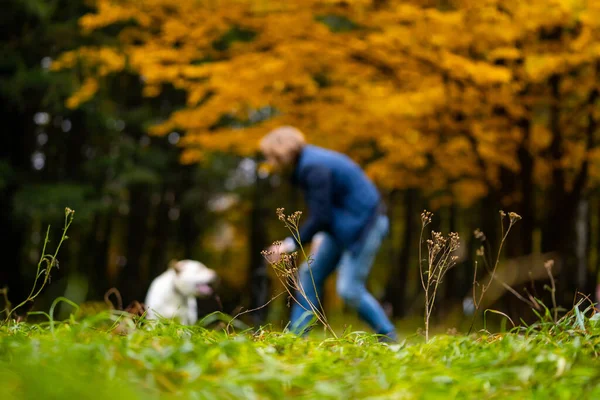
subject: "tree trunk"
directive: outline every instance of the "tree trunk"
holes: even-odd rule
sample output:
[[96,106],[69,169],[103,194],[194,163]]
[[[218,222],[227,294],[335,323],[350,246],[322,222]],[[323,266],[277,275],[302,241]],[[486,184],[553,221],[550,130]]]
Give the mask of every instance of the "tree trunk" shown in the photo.
[[135,300],[139,301],[143,301],[144,296],[142,280],[143,272],[142,258],[147,239],[147,229],[150,205],[149,200],[149,189],[144,185],[133,185],[130,189],[129,214],[128,223],[126,263],[120,272],[118,280],[119,284],[117,288],[120,291],[123,298],[123,305],[126,306]]
[[487,255],[490,257],[495,258],[500,242],[500,216],[499,212],[502,208],[497,193],[494,191],[490,191],[486,197],[482,200],[480,211],[481,209],[481,230],[485,235],[487,239],[486,240],[489,244],[492,254]]
[[80,250],[78,256],[78,264],[79,270],[86,275],[87,281],[92,283],[89,287],[89,289],[85,299],[95,298],[94,299],[102,298],[104,285],[101,282],[102,270],[97,270],[95,263],[96,250],[98,246],[98,238],[101,234],[101,222],[102,216],[97,213],[92,222],[89,231],[86,232],[85,237],[82,241],[83,245]]
[[530,123],[528,119],[522,123],[524,135],[524,141],[518,151],[518,156],[521,167],[520,181],[521,199],[520,206],[517,212],[524,218],[517,224],[518,236],[521,242],[521,255],[529,254],[533,252],[533,237],[535,228],[536,220],[534,200],[534,192],[533,171],[534,163],[533,158],[528,150],[530,138]]
[[[28,291],[26,283],[21,272],[22,260],[22,251],[25,233],[24,224],[14,220],[12,212],[13,207],[12,203],[15,188],[11,188],[0,195],[0,226],[5,227],[6,230],[0,243],[0,252],[3,256],[2,264],[0,267],[0,289],[5,287],[8,288],[8,299],[14,306],[22,301],[26,298]],[[4,299],[0,296],[0,310],[5,309]]]
[[534,205],[533,161],[533,159],[529,151],[530,131],[530,120],[522,120],[519,124],[522,129],[524,137],[522,142],[517,152],[520,165],[520,169],[517,174],[511,171],[506,171],[503,181],[502,189],[504,194],[516,197],[516,201],[506,206],[505,212],[513,211],[521,216],[523,219],[514,225],[507,239],[506,248],[506,255],[512,258],[531,254],[533,250],[533,237],[536,220]]
[[249,247],[249,266],[250,288],[249,309],[258,309],[250,314],[250,318],[255,326],[263,324],[266,320],[268,312],[268,308],[267,303],[269,302],[271,293],[271,284],[267,269],[267,265],[261,253],[261,251],[267,247],[267,237],[265,221],[268,219],[263,204],[263,198],[267,182],[256,174],[252,197],[252,203],[250,212],[249,229],[250,234]]
[[[587,266],[587,243],[589,215],[586,194],[586,189],[589,173],[589,164],[587,159],[583,162],[579,172],[575,179],[572,190],[567,193],[565,183],[565,175],[559,163],[563,155],[563,145],[559,121],[559,99],[560,79],[555,75],[550,81],[552,95],[551,122],[552,142],[550,148],[550,155],[555,165],[553,172],[553,185],[550,198],[554,200],[547,218],[542,237],[542,251],[550,251],[555,250],[560,252],[563,266],[558,280],[559,304],[570,308],[577,291],[583,291],[585,295],[593,293],[593,283],[589,282],[590,277]],[[593,107],[599,98],[599,91],[595,89],[590,92],[587,103],[591,110],[588,116],[588,125],[586,131],[586,146],[589,151],[594,145],[596,132],[598,124],[593,113]],[[596,75],[600,74],[600,65],[596,65]]]
[[[31,134],[34,129],[30,118],[24,118],[34,114],[28,110],[21,110],[13,106],[10,100],[0,98],[2,107],[7,107],[2,114],[4,125],[12,127],[12,132],[4,132],[0,137],[0,163],[6,161],[9,171],[9,175],[4,183],[4,187],[0,187],[0,225],[4,233],[0,245],[0,253],[3,259],[0,268],[0,289],[6,286],[9,290],[8,295],[9,300],[15,305],[24,300],[29,292],[30,286],[28,282],[24,282],[21,270],[23,263],[22,250],[25,242],[26,228],[26,222],[15,219],[14,210],[14,196],[21,187],[22,178],[31,170],[29,158],[33,150],[34,139]],[[0,297],[0,310],[4,309],[3,299]]]
[[590,248],[589,243],[590,224],[589,203],[587,199],[581,199],[577,205],[575,225],[575,254],[576,264],[575,283],[577,290],[587,295],[593,296],[595,289],[595,280],[588,268],[588,257]]
[[[98,299],[102,299],[104,295],[110,288],[109,278],[107,269],[108,265],[110,238],[112,233],[113,219],[112,214],[102,215],[95,216],[96,219],[94,232],[91,233],[94,241],[94,245],[92,249],[92,264],[90,277],[92,282],[91,289],[90,298]],[[87,253],[84,257],[91,257]]]
[[170,223],[169,214],[170,206],[165,199],[165,190],[161,194],[161,200],[155,212],[153,232],[152,235],[152,245],[150,251],[148,279],[144,282],[144,286],[148,287],[151,281],[166,270],[168,262],[167,258],[170,233]]
[[577,203],[571,203],[566,191],[564,172],[559,164],[563,154],[561,130],[559,124],[560,78],[554,75],[550,79],[551,97],[552,103],[551,107],[550,126],[552,137],[549,156],[554,165],[552,173],[553,184],[548,197],[551,201],[542,232],[542,252],[557,251],[561,254],[563,265],[557,284],[557,300],[560,305],[571,308],[575,292],[573,274],[576,267],[574,263],[574,242],[573,222]]
[[414,235],[418,233],[419,227],[416,222],[418,217],[416,216],[417,210],[416,204],[417,198],[417,192],[413,189],[406,189],[404,196],[404,231],[402,237],[401,245],[396,264],[392,270],[385,290],[384,301],[391,305],[393,317],[403,317],[406,312],[407,280],[409,267],[413,249]]
[[[448,302],[455,300],[460,299],[464,296],[472,282],[468,282],[468,286],[465,286],[465,280],[461,277],[466,274],[466,272],[463,265],[456,265],[447,272],[445,280],[445,298]],[[458,211],[456,205],[452,204],[449,210],[449,232],[458,232],[458,220],[457,222]],[[466,242],[465,238],[461,238],[461,246],[465,246]]]
[[560,99],[559,95],[560,91],[560,77],[556,75],[550,78],[551,96],[552,103],[551,107],[550,124],[552,139],[549,156],[553,162],[552,178],[553,184],[548,197],[551,201],[549,213],[546,219],[542,239],[542,252],[560,250],[564,251],[566,241],[564,236],[569,230],[569,225],[568,221],[572,220],[573,208],[573,204],[567,204],[567,201],[564,172],[559,163],[563,155],[563,146],[560,125],[559,103]]
[[[176,251],[176,257],[188,259],[196,259],[198,256],[197,248],[198,238],[206,228],[204,224],[197,222],[197,214],[204,211],[206,206],[205,204],[199,205],[200,209],[181,204],[181,208],[178,233],[178,241],[183,248]],[[176,193],[177,198],[181,200],[186,190],[197,185],[193,178],[194,170],[189,167],[184,167],[181,182]]]
[[595,296],[594,298],[596,303],[600,303],[600,296],[599,271],[598,265],[600,262],[600,198],[597,198],[595,204],[596,217],[595,232],[596,232],[595,239],[595,248],[596,254],[595,261],[592,265],[591,280],[590,284],[594,286],[594,290]]
[[397,287],[398,285],[396,273],[398,266],[399,253],[398,249],[401,245],[396,246],[396,237],[395,233],[396,229],[396,223],[399,219],[399,216],[396,216],[398,206],[397,202],[398,194],[401,193],[397,190],[391,190],[387,197],[387,215],[390,223],[388,237],[390,244],[388,248],[387,261],[387,266],[389,270],[388,279],[381,302],[387,310],[389,307],[388,313],[394,316],[394,312],[399,306],[397,302]]

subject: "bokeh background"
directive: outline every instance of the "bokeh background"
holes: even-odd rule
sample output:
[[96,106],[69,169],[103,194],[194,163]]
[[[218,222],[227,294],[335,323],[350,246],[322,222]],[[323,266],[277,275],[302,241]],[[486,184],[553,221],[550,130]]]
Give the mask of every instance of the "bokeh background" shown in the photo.
[[[199,259],[221,275],[220,303],[205,306],[231,313],[261,304],[282,290],[259,253],[265,246],[287,234],[274,210],[305,210],[301,195],[286,180],[262,168],[256,151],[258,138],[274,127],[289,123],[303,130],[311,143],[344,152],[362,165],[380,188],[388,206],[393,228],[375,264],[368,286],[399,324],[423,316],[423,296],[417,272],[421,210],[434,211],[432,229],[459,232],[462,243],[458,263],[442,283],[434,316],[440,327],[454,327],[467,318],[462,302],[472,294],[474,269],[482,280],[486,272],[476,254],[482,243],[472,233],[478,228],[484,232],[494,258],[501,240],[500,210],[516,212],[524,218],[514,226],[503,249],[499,271],[501,281],[526,298],[538,298],[551,305],[544,259],[553,258],[557,303],[569,309],[580,291],[595,300],[600,238],[600,148],[599,144],[600,4],[594,0],[350,0],[342,1],[286,0],[9,0],[0,14],[0,114],[3,128],[0,138],[0,285],[8,287],[11,301],[20,302],[30,291],[48,225],[52,225],[50,248],[58,243],[65,207],[75,209],[75,219],[59,257],[60,267],[33,307],[46,310],[54,298],[62,295],[80,304],[102,301],[109,288],[117,288],[126,304],[143,300],[150,282],[175,258]],[[533,317],[530,307],[497,283],[491,289],[485,305],[526,321]],[[255,317],[244,316],[251,323],[286,324],[288,299],[281,295]],[[333,280],[325,293],[326,310],[338,324],[353,321],[335,295]]]

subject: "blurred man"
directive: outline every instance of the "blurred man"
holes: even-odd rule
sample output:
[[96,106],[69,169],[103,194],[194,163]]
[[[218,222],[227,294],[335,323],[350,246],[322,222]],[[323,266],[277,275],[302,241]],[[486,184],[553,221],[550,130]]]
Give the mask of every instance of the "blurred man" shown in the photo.
[[[360,318],[370,325],[373,330],[391,340],[397,340],[395,328],[379,303],[366,288],[366,282],[374,260],[383,240],[388,233],[389,223],[378,191],[358,165],[345,155],[330,150],[307,144],[303,134],[295,128],[286,126],[273,130],[260,141],[260,148],[267,161],[274,169],[291,178],[292,182],[302,188],[310,214],[308,220],[301,225],[299,231],[302,244],[310,242],[318,231],[322,233],[310,270],[306,263],[299,269],[299,280],[306,293],[306,299],[302,296],[296,296],[300,303],[292,305],[291,324],[293,331],[304,332],[311,318],[305,312],[310,309],[307,300],[318,309],[324,280],[337,268],[337,292],[347,305],[357,311]],[[287,237],[279,247],[271,246],[272,260],[279,260],[280,252],[287,253],[294,251],[298,245],[293,238]]]

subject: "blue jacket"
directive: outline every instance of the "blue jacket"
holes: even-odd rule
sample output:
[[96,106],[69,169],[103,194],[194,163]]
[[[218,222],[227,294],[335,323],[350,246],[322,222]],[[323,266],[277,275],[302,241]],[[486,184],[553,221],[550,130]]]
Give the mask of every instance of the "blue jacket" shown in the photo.
[[378,212],[381,198],[377,189],[358,165],[348,157],[339,153],[312,145],[306,145],[299,155],[293,174],[293,182],[297,184],[302,188],[309,211],[309,217],[299,228],[300,238],[303,243],[310,242],[317,232],[322,231],[330,233],[339,245],[345,249],[355,252],[360,249],[365,232],[374,220]]

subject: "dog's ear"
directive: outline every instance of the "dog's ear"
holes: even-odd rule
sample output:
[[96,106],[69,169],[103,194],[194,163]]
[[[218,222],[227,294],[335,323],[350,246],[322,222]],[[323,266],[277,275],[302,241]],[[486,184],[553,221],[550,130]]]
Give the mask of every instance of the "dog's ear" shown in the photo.
[[180,265],[178,260],[174,259],[169,262],[169,268],[170,268],[174,269],[176,273],[180,273],[181,271],[181,265]]

